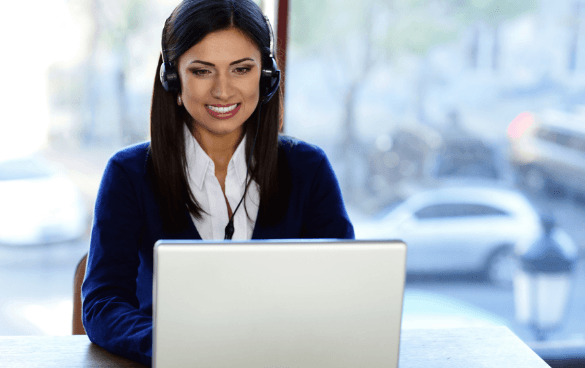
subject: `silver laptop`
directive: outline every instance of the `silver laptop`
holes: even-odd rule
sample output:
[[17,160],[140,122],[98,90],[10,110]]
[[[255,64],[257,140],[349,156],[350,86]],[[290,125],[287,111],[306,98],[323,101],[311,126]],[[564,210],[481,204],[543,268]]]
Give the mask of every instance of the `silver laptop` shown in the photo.
[[154,322],[153,367],[258,368],[284,368],[397,367],[405,274],[406,245],[398,241],[275,241],[223,242],[169,241],[161,240],[154,247],[154,265],[153,316]]

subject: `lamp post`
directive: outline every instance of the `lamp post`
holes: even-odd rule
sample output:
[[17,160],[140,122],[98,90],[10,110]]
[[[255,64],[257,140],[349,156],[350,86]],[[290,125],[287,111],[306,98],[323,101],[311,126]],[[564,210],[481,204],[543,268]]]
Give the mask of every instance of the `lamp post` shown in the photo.
[[545,340],[548,333],[559,327],[565,314],[574,281],[573,270],[578,258],[578,250],[574,243],[565,231],[555,226],[555,220],[551,217],[542,217],[543,233],[538,240],[525,249],[515,249],[520,265],[514,277],[514,293],[516,318],[518,322],[529,326],[535,334],[537,340]]

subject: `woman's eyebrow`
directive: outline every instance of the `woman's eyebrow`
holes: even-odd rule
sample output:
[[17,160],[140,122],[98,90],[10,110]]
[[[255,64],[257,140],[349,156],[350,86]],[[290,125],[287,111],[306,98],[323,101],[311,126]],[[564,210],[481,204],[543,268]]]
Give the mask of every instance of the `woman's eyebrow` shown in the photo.
[[[255,61],[254,59],[247,57],[248,58],[243,58],[232,62],[228,65],[233,65],[238,64],[244,61]],[[191,64],[198,63],[214,67],[216,66],[212,63],[200,60],[195,60],[190,63]]]

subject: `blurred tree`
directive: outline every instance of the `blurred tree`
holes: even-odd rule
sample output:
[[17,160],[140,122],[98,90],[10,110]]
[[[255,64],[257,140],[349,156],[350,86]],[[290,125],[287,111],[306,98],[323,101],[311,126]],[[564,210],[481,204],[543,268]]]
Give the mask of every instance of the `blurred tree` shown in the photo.
[[129,112],[127,76],[129,66],[129,56],[130,46],[129,41],[133,35],[142,31],[144,26],[144,17],[150,2],[138,0],[118,0],[114,2],[106,0],[94,0],[94,15],[96,24],[99,24],[102,42],[110,49],[115,61],[116,95],[121,143],[125,145],[141,139],[142,137],[134,131]]
[[378,63],[390,63],[394,56],[402,52],[408,52],[423,56],[431,46],[456,38],[455,29],[449,22],[437,14],[437,9],[441,9],[441,5],[435,1],[427,0],[398,0],[392,1],[370,0],[361,1],[353,0],[334,1],[328,0],[315,2],[310,0],[293,0],[292,4],[291,25],[291,43],[301,55],[319,56],[327,60],[327,68],[324,72],[328,79],[331,93],[337,96],[339,101],[343,101],[342,137],[339,150],[346,167],[341,178],[341,184],[348,201],[360,201],[363,185],[357,181],[353,168],[363,166],[366,160],[367,148],[358,138],[355,115],[356,98],[374,66]]
[[389,9],[393,14],[391,25],[387,29],[386,33],[380,42],[380,46],[384,48],[392,55],[402,52],[408,52],[423,56],[433,46],[446,43],[456,38],[459,30],[457,19],[454,19],[443,2],[430,0],[403,0],[398,2]]
[[[291,43],[297,54],[307,57],[319,57],[328,61],[324,72],[329,78],[331,94],[339,96],[338,100],[343,102],[344,113],[342,138],[339,153],[347,168],[341,178],[343,188],[348,200],[364,186],[356,182],[356,176],[351,168],[359,161],[364,162],[366,149],[358,139],[355,115],[356,97],[375,65],[382,63],[392,63],[399,55],[410,54],[423,59],[432,47],[457,39],[462,32],[472,26],[476,28],[472,46],[472,66],[477,67],[479,35],[477,22],[483,22],[494,28],[494,40],[491,64],[494,69],[498,68],[499,51],[498,28],[501,23],[536,8],[539,0],[517,0],[513,1],[495,0],[326,0],[319,1],[304,0],[293,0],[292,4],[291,25]],[[418,119],[425,124],[424,104],[428,81],[428,74],[424,61],[420,67],[416,106]],[[359,193],[356,198],[359,202]]]
[[[359,141],[356,136],[356,126],[354,114],[355,104],[355,97],[371,66],[372,51],[371,26],[371,11],[374,1],[359,3],[350,0],[342,1],[327,1],[295,0],[291,3],[291,45],[301,54],[307,56],[317,56],[325,58],[330,69],[324,71],[328,77],[329,89],[343,104],[344,116],[342,132],[343,136],[340,146],[340,151],[346,167],[341,178],[341,183],[347,200],[351,201],[353,195],[359,187],[350,168],[354,165],[359,165],[363,158],[360,154],[363,150]],[[356,52],[355,44],[363,46]]]
[[507,20],[516,18],[518,16],[537,9],[539,5],[539,0],[516,0],[512,1],[506,0],[458,0],[449,2],[451,12],[461,25],[465,27],[473,27],[473,32],[472,44],[470,48],[470,63],[473,69],[478,67],[479,32],[479,22],[483,22],[491,28],[493,35],[493,40],[491,56],[491,66],[492,70],[497,70],[499,66],[500,52],[500,42],[499,31],[501,23]]
[[[124,145],[144,138],[140,132],[136,132],[129,112],[127,76],[130,67],[129,55],[131,48],[130,40],[137,34],[144,34],[148,24],[144,20],[153,2],[148,1],[131,0],[83,0],[74,5],[82,9],[91,25],[88,46],[89,51],[86,61],[85,74],[84,109],[88,112],[83,116],[82,129],[82,139],[84,144],[93,144],[98,138],[98,124],[105,124],[97,121],[102,112],[105,99],[114,100],[114,105],[108,102],[106,116],[117,116],[118,135],[113,137],[100,137],[110,143],[118,141]],[[109,78],[114,78],[115,92],[113,98],[104,94],[103,85]],[[114,72],[110,74],[104,70],[104,65],[113,64]],[[103,60],[108,60],[105,64]]]
[[[332,8],[329,1],[293,0],[290,4],[290,26],[293,31],[290,36],[292,46],[299,46],[299,51],[306,54],[321,47],[324,41],[332,36],[336,32],[328,21]],[[340,1],[340,6],[344,5]]]
[[573,2],[573,13],[569,22],[572,34],[569,47],[569,61],[568,70],[574,73],[577,68],[577,59],[579,40],[579,36],[581,25],[581,9],[585,8],[585,4],[579,0]]

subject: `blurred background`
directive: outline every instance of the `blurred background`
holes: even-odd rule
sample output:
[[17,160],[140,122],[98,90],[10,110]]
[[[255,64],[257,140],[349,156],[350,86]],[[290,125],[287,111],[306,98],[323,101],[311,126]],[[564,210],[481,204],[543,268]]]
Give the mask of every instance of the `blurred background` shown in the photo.
[[[457,326],[504,324],[530,345],[550,341],[585,347],[585,271],[581,257],[585,244],[585,0],[290,0],[285,86],[285,133],[323,147],[335,168],[358,239],[401,238],[409,245],[404,325],[409,326]],[[177,4],[176,0],[32,0],[26,3],[10,2],[0,5],[5,88],[0,101],[3,118],[0,123],[0,335],[70,334],[73,269],[88,247],[93,205],[107,159],[121,147],[149,139],[149,109],[163,22]],[[526,270],[566,280],[561,306],[543,306],[550,320],[542,322],[530,317],[523,306],[535,304],[515,276]],[[276,26],[277,0],[257,0]],[[538,245],[557,252],[542,253],[547,267],[538,270]],[[555,223],[547,233],[543,218]]]

